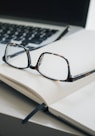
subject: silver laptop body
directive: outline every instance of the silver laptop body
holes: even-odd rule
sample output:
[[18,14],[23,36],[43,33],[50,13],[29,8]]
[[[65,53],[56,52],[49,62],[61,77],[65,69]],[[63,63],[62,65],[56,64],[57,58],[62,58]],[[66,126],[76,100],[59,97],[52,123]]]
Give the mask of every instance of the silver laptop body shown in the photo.
[[[85,28],[88,11],[90,2],[90,0],[77,0],[79,1],[73,0],[74,1],[68,0],[55,0],[57,1],[51,0],[26,0],[6,1],[4,0],[0,2],[0,63],[2,63],[2,56],[3,56],[6,44],[10,42],[14,42],[20,44],[27,47],[32,50],[42,47],[50,43],[62,38],[62,37],[77,31],[81,29],[81,28]],[[69,24],[70,28],[70,31],[65,30]]]

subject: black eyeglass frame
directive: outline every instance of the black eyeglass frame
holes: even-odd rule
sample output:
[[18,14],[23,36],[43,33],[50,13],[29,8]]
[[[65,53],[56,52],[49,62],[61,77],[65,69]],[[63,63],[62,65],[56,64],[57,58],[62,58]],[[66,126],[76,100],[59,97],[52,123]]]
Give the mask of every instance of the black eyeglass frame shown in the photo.
[[[72,77],[70,69],[70,65],[68,59],[67,59],[64,57],[58,54],[49,52],[45,52],[41,53],[41,55],[39,57],[35,66],[32,66],[30,54],[29,49],[21,45],[18,45],[18,46],[23,48],[27,55],[28,65],[27,66],[22,68],[13,66],[14,65],[9,64],[6,60],[6,54],[7,48],[9,45],[8,43],[5,49],[5,52],[3,58],[2,58],[4,62],[8,64],[8,65],[17,69],[23,69],[30,68],[36,70],[43,76],[46,78],[50,79],[51,80],[65,82],[72,82],[80,79],[90,75],[91,74],[95,72],[95,69],[88,72],[86,72],[82,74],[76,75],[73,77]],[[45,54],[49,54],[58,56],[62,58],[66,61],[68,70],[68,74],[66,79],[64,80],[59,80],[51,78],[50,78],[46,76],[42,73],[39,71],[39,66],[41,59],[41,57]],[[19,52],[14,54],[11,56],[15,56],[23,52],[20,52],[22,51]],[[11,44],[15,46],[15,44],[12,44],[11,42]]]

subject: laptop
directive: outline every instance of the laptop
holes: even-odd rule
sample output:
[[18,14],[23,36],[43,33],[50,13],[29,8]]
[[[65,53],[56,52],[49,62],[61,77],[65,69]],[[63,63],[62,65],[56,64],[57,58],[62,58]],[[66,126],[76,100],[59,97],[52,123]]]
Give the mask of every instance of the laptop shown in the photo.
[[[72,0],[74,1],[68,0],[17,0],[13,1],[1,0],[0,3],[0,63],[2,63],[2,58],[6,44],[10,42],[21,44],[26,47],[27,47],[32,50],[42,47],[49,44],[50,43],[60,39],[68,33],[72,34],[72,33],[81,29],[81,28],[85,28],[86,24],[87,17],[90,1],[91,0]],[[68,30],[68,26],[70,26],[70,30]]]

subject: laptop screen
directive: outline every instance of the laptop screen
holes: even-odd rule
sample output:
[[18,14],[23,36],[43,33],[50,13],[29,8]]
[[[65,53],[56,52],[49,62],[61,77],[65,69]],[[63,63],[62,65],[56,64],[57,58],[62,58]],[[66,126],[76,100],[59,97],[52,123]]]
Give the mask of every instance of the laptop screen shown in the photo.
[[47,22],[47,21],[51,23],[51,22],[55,23],[54,22],[62,24],[68,24],[81,26],[85,27],[86,19],[90,0],[14,0],[1,0],[0,3],[0,15],[4,17],[5,16],[18,17],[26,19],[30,19],[42,21]]

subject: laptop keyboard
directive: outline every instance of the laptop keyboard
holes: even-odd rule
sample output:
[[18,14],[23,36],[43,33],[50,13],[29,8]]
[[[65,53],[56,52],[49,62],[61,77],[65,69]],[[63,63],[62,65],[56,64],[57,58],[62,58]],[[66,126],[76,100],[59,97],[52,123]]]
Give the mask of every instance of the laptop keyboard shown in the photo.
[[[10,42],[14,42],[16,43],[24,45],[22,46],[27,46],[29,44],[36,44],[37,46],[38,49],[40,45],[40,44],[48,38],[50,37],[57,32],[58,32],[58,30],[43,28],[31,26],[18,25],[14,24],[4,23],[0,23],[0,43],[5,44],[9,43]],[[31,47],[32,49],[32,46]]]

